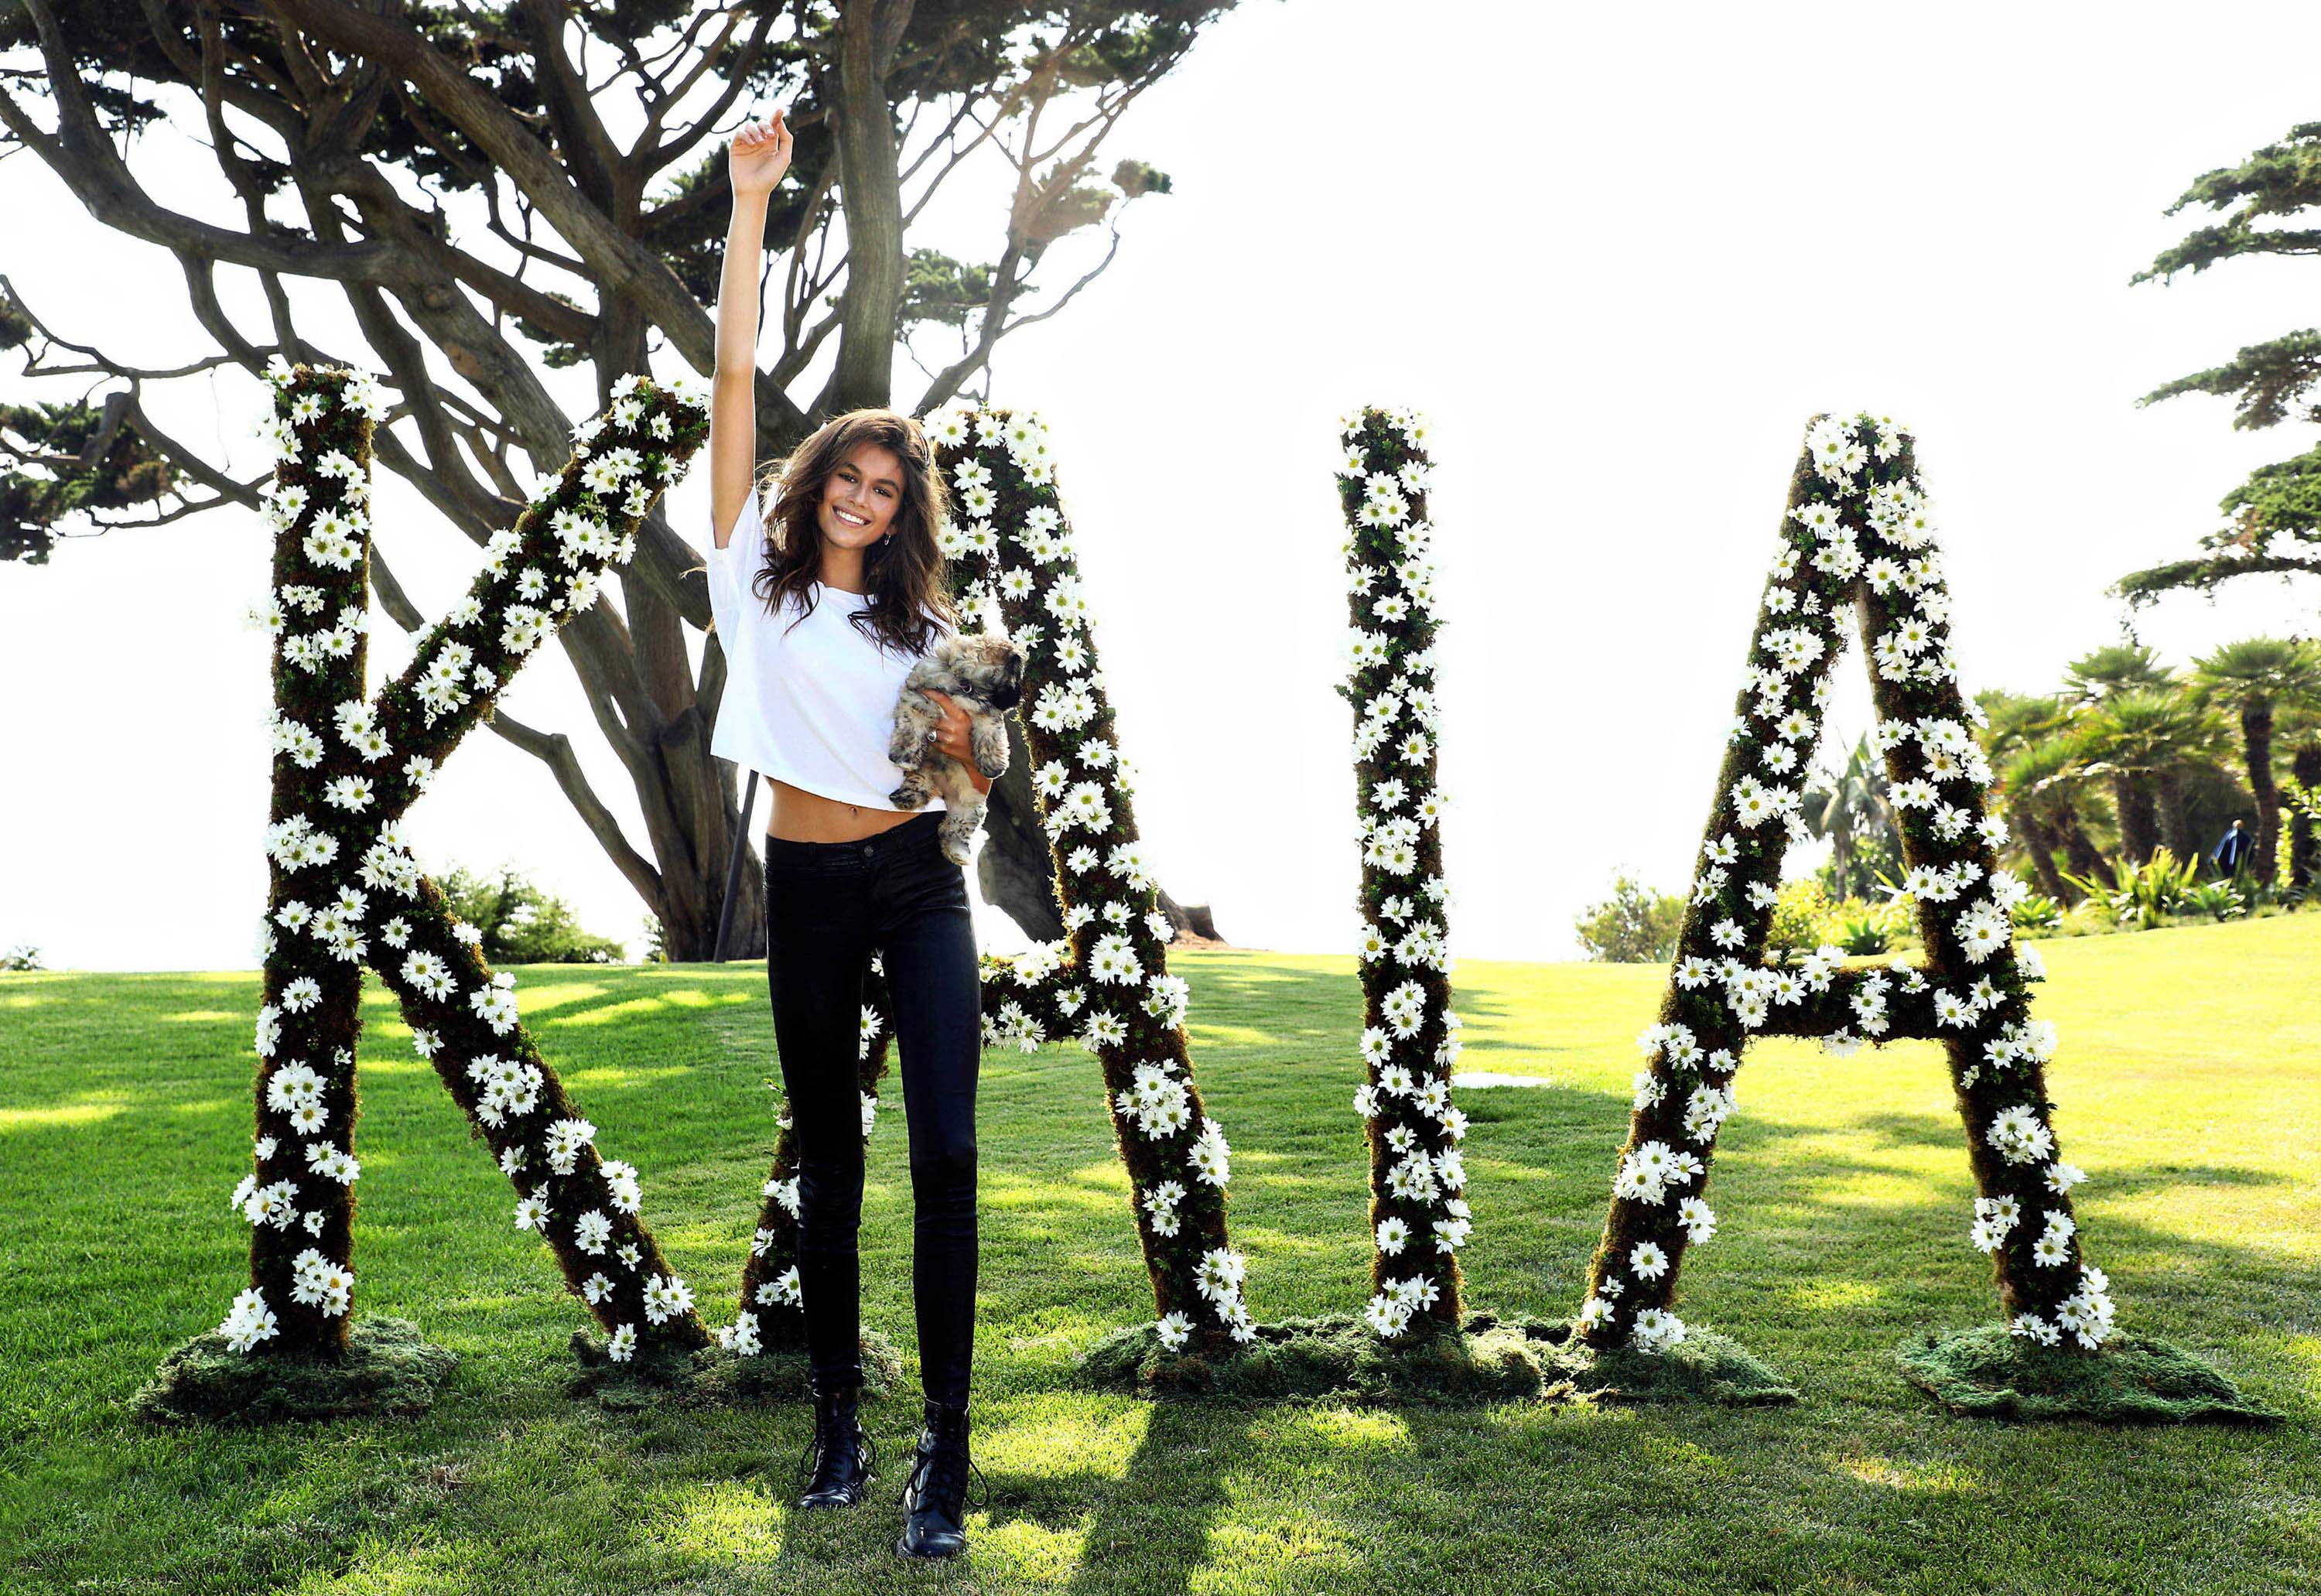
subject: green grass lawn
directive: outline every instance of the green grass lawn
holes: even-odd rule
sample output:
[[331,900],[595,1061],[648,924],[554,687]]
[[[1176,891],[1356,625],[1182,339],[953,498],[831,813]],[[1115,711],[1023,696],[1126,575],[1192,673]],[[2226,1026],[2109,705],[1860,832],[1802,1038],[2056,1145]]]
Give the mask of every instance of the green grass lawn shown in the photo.
[[[569,1332],[591,1323],[541,1245],[511,1224],[512,1193],[422,1062],[382,990],[367,998],[356,1311],[410,1317],[463,1361],[425,1417],[237,1432],[152,1430],[127,1420],[126,1401],[168,1347],[219,1321],[243,1280],[248,1231],[226,1199],[248,1163],[256,974],[0,974],[0,1578],[36,1591],[814,1591],[949,1585],[972,1591],[2321,1591],[2321,914],[2253,923],[2046,944],[2061,1153],[2091,1174],[2076,1196],[2089,1256],[2110,1272],[2122,1327],[2197,1349],[2289,1420],[2269,1431],[2016,1427],[1943,1417],[1897,1376],[1890,1352],[1907,1332],[1995,1319],[1988,1263],[1967,1244],[1972,1189],[1939,1053],[1918,1043],[1833,1060],[1801,1044],[1767,1044],[1751,1056],[1713,1174],[1718,1236],[1688,1254],[1682,1314],[1741,1338],[1804,1391],[1802,1405],[1775,1410],[1161,1407],[1071,1389],[1074,1353],[1151,1310],[1094,1062],[1074,1046],[985,1056],[981,1100],[983,1230],[974,1451],[993,1491],[960,1564],[908,1566],[890,1553],[915,1397],[866,1409],[882,1458],[871,1501],[839,1515],[787,1510],[807,1409],[614,1415],[563,1396]],[[649,1221],[715,1324],[728,1319],[774,1130],[776,1069],[761,965],[522,971],[523,1012],[611,1155],[641,1166]],[[1368,1261],[1352,958],[1184,953],[1198,1080],[1233,1147],[1231,1223],[1260,1319],[1360,1309]],[[1657,968],[1460,962],[1452,976],[1469,1040],[1460,1067],[1543,1074],[1550,1086],[1462,1092],[1476,1236],[1462,1254],[1470,1308],[1568,1317],[1599,1227]],[[872,1139],[863,1243],[864,1318],[911,1354],[908,1182],[898,1100]]]

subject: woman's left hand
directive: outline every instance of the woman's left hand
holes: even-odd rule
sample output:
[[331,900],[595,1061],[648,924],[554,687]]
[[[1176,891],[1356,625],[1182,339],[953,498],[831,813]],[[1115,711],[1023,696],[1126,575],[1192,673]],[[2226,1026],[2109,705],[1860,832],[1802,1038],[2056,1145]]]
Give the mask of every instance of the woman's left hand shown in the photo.
[[938,689],[924,689],[928,697],[940,704],[943,717],[938,725],[930,729],[930,743],[936,749],[959,762],[968,771],[970,780],[980,792],[988,792],[990,781],[977,768],[973,761],[969,732],[970,718],[967,711],[958,706],[948,695]]
[[969,738],[969,717],[966,710],[958,707],[949,696],[938,689],[927,689],[926,695],[939,703],[942,711],[942,722],[931,730],[930,742],[941,752],[963,763],[969,762],[971,756]]

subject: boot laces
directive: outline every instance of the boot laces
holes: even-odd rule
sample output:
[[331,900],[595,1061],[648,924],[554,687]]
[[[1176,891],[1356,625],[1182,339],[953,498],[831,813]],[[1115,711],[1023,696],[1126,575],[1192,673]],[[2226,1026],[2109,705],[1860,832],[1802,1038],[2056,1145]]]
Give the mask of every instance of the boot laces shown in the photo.
[[[968,1510],[988,1509],[988,1482],[971,1456],[964,1435],[950,1445],[939,1434],[932,1449],[919,1448],[898,1501],[915,1501],[921,1509],[930,1506],[941,1508],[956,1522]],[[983,1500],[967,1500],[970,1478],[984,1489]]]

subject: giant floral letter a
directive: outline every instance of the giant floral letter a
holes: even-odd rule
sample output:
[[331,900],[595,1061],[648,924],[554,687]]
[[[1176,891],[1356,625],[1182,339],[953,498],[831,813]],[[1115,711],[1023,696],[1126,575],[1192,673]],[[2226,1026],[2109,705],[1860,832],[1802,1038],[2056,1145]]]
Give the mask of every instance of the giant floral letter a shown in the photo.
[[599,1156],[593,1135],[518,1018],[511,978],[485,965],[475,928],[456,924],[403,844],[399,817],[530,654],[596,597],[608,566],[630,558],[636,524],[706,435],[702,405],[635,377],[623,378],[606,413],[575,430],[576,456],[509,528],[495,534],[471,588],[421,640],[412,666],[373,697],[365,685],[370,436],[385,406],[367,378],[342,370],[277,365],[271,439],[282,456],[267,509],[277,534],[272,587],[257,616],[277,636],[269,917],[259,1018],[256,1164],[232,1198],[253,1227],[250,1281],[220,1329],[234,1350],[314,1354],[346,1346],[350,1303],[358,1004],[365,963],[396,993],[415,1040],[516,1187],[515,1226],[540,1233],[612,1338],[612,1356],[629,1358],[642,1341],[686,1349],[707,1344],[690,1298],[641,1221],[636,1171]]
[[[2112,1335],[2114,1311],[2104,1272],[2084,1260],[2070,1192],[2084,1174],[2060,1156],[2043,1068],[2055,1045],[2053,1026],[2031,1017],[2030,984],[2044,973],[2034,950],[2016,948],[2010,911],[2028,889],[1998,863],[2007,828],[1987,807],[1988,765],[1971,730],[1980,715],[1961,696],[1949,642],[1951,601],[1909,434],[1889,418],[1816,416],[1798,461],[1660,1019],[1639,1037],[1647,1057],[1578,1329],[1589,1345],[1663,1354],[1688,1334],[1670,1307],[1685,1249],[1717,1228],[1705,1190],[1719,1127],[1736,1108],[1732,1084],[1749,1043],[1758,1035],[1817,1036],[1834,1052],[1907,1037],[1944,1044],[1979,1193],[1966,1237],[1987,1254],[2014,1336],[2092,1352]],[[1883,752],[1907,869],[1900,890],[1915,903],[1926,959],[1892,969],[1848,968],[1834,945],[1796,961],[1765,962],[1785,849],[1802,834],[1798,784],[1820,725],[1848,616],[1863,640],[1878,723],[1871,744]]]

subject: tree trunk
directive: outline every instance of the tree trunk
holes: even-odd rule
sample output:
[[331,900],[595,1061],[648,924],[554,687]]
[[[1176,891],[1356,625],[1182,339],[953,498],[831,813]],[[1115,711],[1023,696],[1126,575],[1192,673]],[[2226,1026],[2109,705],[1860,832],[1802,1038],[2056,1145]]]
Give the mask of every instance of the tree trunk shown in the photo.
[[2120,854],[2131,866],[2140,867],[2150,859],[2157,842],[2153,793],[2127,771],[2117,771],[2112,779],[2118,828]]
[[1182,906],[1164,890],[1156,888],[1159,906],[1179,935],[1188,934],[1208,941],[1221,943],[1224,941],[1216,931],[1210,905]]
[[985,841],[977,858],[978,882],[982,899],[1005,912],[1032,939],[1050,943],[1066,935],[1058,900],[1049,836],[1040,817],[1032,787],[1030,753],[1018,716],[1006,717],[1011,755],[1007,768],[993,782],[987,804]]
[[[2052,823],[2054,832],[2061,838],[2071,873],[2091,880],[2100,880],[2110,873],[2109,862],[2088,834],[2075,804],[2066,800],[2057,804]],[[2075,892],[2067,901],[2079,901]]]
[[2010,806],[2009,819],[2021,840],[2043,890],[2060,903],[2070,902],[2067,885],[2063,880],[2052,856],[2057,844],[2054,834],[2025,802]]
[[[2289,825],[2290,884],[2300,889],[2309,889],[2321,871],[2321,827],[2301,804],[2292,809]],[[2291,758],[2291,773],[2309,798],[2321,794],[2321,743],[2309,743],[2296,749]]]
[[826,415],[889,405],[897,317],[905,287],[904,226],[892,114],[885,79],[895,49],[913,9],[912,0],[845,0],[833,70],[835,140],[849,247],[849,278],[836,361],[826,388]]
[[2198,843],[2191,835],[2186,808],[2181,771],[2173,768],[2160,770],[2155,778],[2159,820],[2162,842],[2180,862],[2199,859]]
[[[678,891],[662,894],[667,909],[660,912],[665,955],[672,962],[707,962],[715,954],[718,923],[724,909],[724,889],[741,814],[733,765],[716,759],[715,815],[707,817],[696,816],[691,840],[707,868],[684,871]],[[761,789],[751,811],[751,825],[737,883],[733,918],[724,952],[728,960],[762,959],[767,952],[763,861],[757,839],[763,835],[769,806],[769,797]],[[750,780],[761,782],[765,779],[752,771]],[[663,868],[664,883],[671,873]]]
[[2277,846],[2280,825],[2280,802],[2272,769],[2273,710],[2270,701],[2253,698],[2243,705],[2241,718],[2248,777],[2257,812],[2257,831],[2253,860],[2254,880],[2269,887],[2276,879]]

